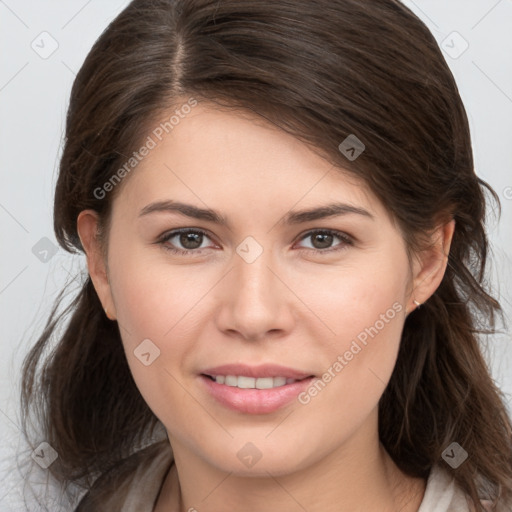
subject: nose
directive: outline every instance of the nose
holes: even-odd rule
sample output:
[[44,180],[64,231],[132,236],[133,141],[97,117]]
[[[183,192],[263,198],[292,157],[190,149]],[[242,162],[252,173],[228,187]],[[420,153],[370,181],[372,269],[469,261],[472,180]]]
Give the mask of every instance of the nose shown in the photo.
[[236,336],[249,341],[256,341],[270,338],[283,337],[292,330],[294,321],[293,309],[298,301],[288,284],[283,271],[278,269],[276,263],[271,259],[272,254],[270,250],[265,249],[255,261],[249,262],[235,254],[234,267],[223,280],[219,298],[220,302],[217,318],[217,326],[223,332],[231,336]]

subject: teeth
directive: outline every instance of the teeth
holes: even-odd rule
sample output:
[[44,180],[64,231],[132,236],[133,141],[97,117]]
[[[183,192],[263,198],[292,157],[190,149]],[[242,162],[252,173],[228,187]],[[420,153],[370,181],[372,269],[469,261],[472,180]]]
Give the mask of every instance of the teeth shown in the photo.
[[216,382],[220,384],[224,384],[232,387],[236,387],[244,389],[269,389],[286,385],[295,382],[295,379],[283,377],[268,377],[256,378],[244,376],[238,376],[229,375],[225,376],[218,376],[214,377]]
[[238,378],[235,376],[226,376],[225,379],[225,385],[232,386],[237,386],[238,384]]
[[282,386],[286,384],[286,378],[284,377],[275,377],[274,380],[274,387],[278,386]]

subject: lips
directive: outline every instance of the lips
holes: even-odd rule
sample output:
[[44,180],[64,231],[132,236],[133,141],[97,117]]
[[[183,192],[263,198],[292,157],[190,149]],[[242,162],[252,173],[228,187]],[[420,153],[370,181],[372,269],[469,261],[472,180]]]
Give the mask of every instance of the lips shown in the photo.
[[[244,365],[230,364],[207,369],[199,375],[199,380],[205,391],[220,404],[229,409],[246,414],[266,414],[274,412],[291,403],[296,399],[297,395],[309,386],[314,379],[312,374],[291,368],[272,364],[251,367]],[[272,388],[267,384],[271,379],[273,383]],[[264,386],[257,386],[258,381]]]

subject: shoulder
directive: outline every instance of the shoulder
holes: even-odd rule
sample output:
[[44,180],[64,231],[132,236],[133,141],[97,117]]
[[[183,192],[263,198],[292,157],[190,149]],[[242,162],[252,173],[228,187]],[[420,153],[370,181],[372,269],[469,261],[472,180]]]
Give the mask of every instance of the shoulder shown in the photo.
[[165,439],[136,452],[119,463],[98,478],[87,493],[83,496],[74,512],[122,512],[152,510],[152,505],[158,494],[164,478],[173,461],[173,455],[169,441]]
[[[423,501],[418,512],[475,512],[475,507],[469,504],[469,500],[465,492],[459,487],[451,474],[439,464],[432,467],[429,475]],[[491,502],[481,498],[481,503],[485,510],[496,512],[491,507]]]

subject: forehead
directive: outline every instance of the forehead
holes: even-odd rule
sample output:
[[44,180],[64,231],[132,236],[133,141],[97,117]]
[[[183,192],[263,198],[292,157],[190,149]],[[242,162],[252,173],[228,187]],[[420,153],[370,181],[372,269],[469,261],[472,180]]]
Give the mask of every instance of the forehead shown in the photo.
[[[198,104],[175,124],[158,141],[154,129],[147,134],[154,142],[123,185],[120,200],[128,206],[142,208],[153,201],[180,200],[203,206],[207,205],[221,211],[254,208],[255,212],[279,206],[289,211],[295,204],[299,209],[340,201],[363,207],[377,216],[387,213],[363,180],[343,168],[336,167],[321,157],[305,144],[254,113],[243,110],[220,109],[215,105],[203,102]],[[155,129],[163,124],[171,116],[165,115],[154,123]]]

